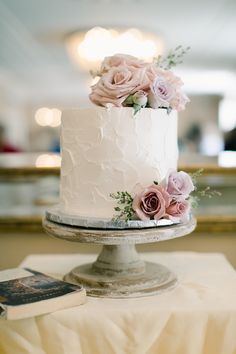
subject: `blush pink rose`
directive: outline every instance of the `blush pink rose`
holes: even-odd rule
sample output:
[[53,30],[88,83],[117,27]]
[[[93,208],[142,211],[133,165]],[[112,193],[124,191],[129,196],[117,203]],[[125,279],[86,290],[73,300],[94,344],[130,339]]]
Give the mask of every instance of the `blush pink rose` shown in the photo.
[[172,102],[170,103],[172,108],[178,111],[184,110],[187,103],[190,102],[189,98],[187,97],[185,93],[180,90],[176,93],[176,94],[174,98],[170,101]]
[[183,220],[186,217],[189,212],[190,208],[190,204],[187,200],[183,200],[175,201],[177,200],[172,200],[170,204],[166,209],[166,214],[171,218],[169,219],[178,218]]
[[107,57],[106,56],[101,65],[101,71],[100,69],[101,74],[102,74],[110,70],[110,68],[119,66],[123,66],[137,68],[142,68],[147,66],[147,63],[133,56],[124,54],[115,54],[115,55]]
[[89,97],[92,102],[98,105],[105,106],[105,107],[112,106],[120,107],[127,97],[140,90],[145,90],[149,87],[149,83],[145,74],[145,68],[136,69],[131,67],[121,66],[117,67],[112,67],[108,72],[104,74],[94,86],[92,86],[92,92]]
[[175,110],[180,111],[184,109],[186,104],[189,100],[187,96],[182,92],[181,88],[183,84],[180,78],[176,76],[170,71],[158,68],[153,64],[149,64],[146,68],[146,74],[151,82],[150,87],[150,92],[148,98],[149,104],[151,108],[165,107],[166,108],[170,107]]
[[166,208],[169,206],[171,199],[169,195],[164,188],[158,185],[153,184],[147,188],[142,192],[138,194],[134,197],[132,207],[136,214],[139,219],[144,220],[154,219],[157,220],[161,219],[166,213]]
[[148,100],[150,107],[156,109],[159,107],[166,107],[166,108],[170,107],[170,103],[172,99],[173,99],[175,94],[175,90],[173,86],[163,77],[159,76],[157,76],[153,82],[150,87],[150,91],[148,96]]
[[154,81],[156,77],[160,75],[160,69],[153,63],[149,63],[146,67],[146,73],[151,83],[152,82]]
[[176,171],[172,171],[169,175],[167,181],[166,189],[169,194],[176,200],[182,200],[188,198],[189,194],[194,190],[194,186],[191,178],[186,172],[182,171],[178,172]]
[[168,81],[168,83],[172,85],[175,89],[180,88],[183,84],[182,80],[172,72],[173,71],[163,69],[158,67],[153,63],[146,65],[146,71],[147,75],[152,82],[158,77],[162,77],[163,80]]
[[185,109],[185,105],[189,102],[190,102],[189,98],[187,96],[182,90],[183,83],[181,79],[173,74],[171,71],[167,71],[165,70],[164,76],[168,81],[174,88],[175,89],[175,93],[171,100],[170,99],[170,104],[171,108],[176,109],[174,110],[180,111]]
[[169,70],[159,69],[158,71],[159,75],[163,77],[171,84],[176,88],[174,89],[179,89],[183,84],[182,80],[171,71]]

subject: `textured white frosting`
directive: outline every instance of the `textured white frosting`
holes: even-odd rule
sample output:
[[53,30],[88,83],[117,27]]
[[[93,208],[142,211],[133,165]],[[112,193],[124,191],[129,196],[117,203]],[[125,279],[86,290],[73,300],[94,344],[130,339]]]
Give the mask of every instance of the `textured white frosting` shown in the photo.
[[174,110],[169,114],[163,109],[143,109],[134,116],[132,108],[113,108],[93,107],[95,108],[67,110],[62,113],[61,139],[62,159],[60,189],[60,210],[67,214],[86,217],[113,218],[115,201],[110,197],[110,193],[121,191],[135,192],[140,185],[144,187],[149,186],[155,180],[159,181],[164,178],[169,170],[177,167],[178,152],[177,141],[177,114]]

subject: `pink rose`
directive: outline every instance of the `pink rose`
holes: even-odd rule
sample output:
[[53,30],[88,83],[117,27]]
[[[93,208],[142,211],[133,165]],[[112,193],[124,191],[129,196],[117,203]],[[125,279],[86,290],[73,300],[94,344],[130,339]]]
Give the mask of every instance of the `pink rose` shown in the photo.
[[181,201],[172,200],[170,204],[166,209],[166,214],[172,219],[178,218],[183,219],[186,217],[190,209],[190,205],[188,201],[186,200],[179,200]]
[[188,198],[189,194],[194,190],[194,186],[191,178],[187,173],[182,171],[178,172],[174,171],[169,174],[167,181],[166,189],[169,194],[176,200],[182,200]]
[[146,73],[150,81],[151,84],[155,79],[157,76],[161,76],[164,70],[159,68],[153,63],[149,63],[146,67]]
[[175,91],[175,93],[170,101],[170,104],[171,108],[176,109],[174,110],[180,111],[185,109],[185,105],[190,101],[188,97],[184,94],[181,88],[183,85],[183,83],[181,79],[173,74],[171,71],[166,71],[166,69],[164,75],[168,82],[174,87]]
[[175,94],[174,86],[170,84],[164,77],[158,76],[157,76],[153,82],[150,87],[150,92],[148,96],[148,100],[150,107],[156,109],[159,107],[164,107],[168,108],[170,105],[170,103],[173,98]]
[[145,74],[145,68],[136,69],[131,67],[121,66],[116,67],[112,67],[108,72],[104,74],[94,86],[92,86],[92,92],[89,97],[93,103],[106,107],[110,105],[120,107],[127,97],[137,91],[148,89],[149,83]]
[[185,93],[183,93],[180,89],[176,94],[174,98],[171,101],[171,107],[176,110],[179,111],[184,110],[185,108],[186,103],[190,102],[189,98],[187,97]]
[[176,88],[174,89],[179,89],[183,84],[182,80],[171,71],[169,70],[159,69],[158,71],[159,75],[163,77],[171,84]]
[[120,54],[115,54],[115,55],[107,57],[104,59],[101,65],[101,74],[102,74],[108,71],[111,67],[124,66],[136,68],[142,68],[147,66],[147,63],[135,57],[130,55]]
[[155,82],[154,81],[157,77],[161,77],[170,84],[176,89],[180,88],[183,84],[182,80],[173,73],[172,71],[163,69],[158,67],[153,63],[146,65],[146,72],[151,82]]
[[178,111],[184,110],[186,103],[190,101],[187,96],[182,92],[181,87],[183,83],[180,78],[176,76],[170,71],[162,69],[157,67],[153,64],[149,64],[146,69],[146,74],[151,82],[150,87],[150,92],[148,98],[149,103],[150,107],[154,108],[163,107],[175,109]]
[[148,220],[152,218],[156,220],[160,219],[164,216],[166,212],[166,208],[169,206],[171,199],[169,195],[165,190],[165,189],[158,185],[153,184],[142,192],[134,196],[132,207],[139,219],[144,220]]

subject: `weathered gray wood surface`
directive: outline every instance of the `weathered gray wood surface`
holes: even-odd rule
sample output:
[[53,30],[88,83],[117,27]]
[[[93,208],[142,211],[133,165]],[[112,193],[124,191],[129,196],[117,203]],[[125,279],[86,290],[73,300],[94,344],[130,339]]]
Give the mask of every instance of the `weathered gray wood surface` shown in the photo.
[[43,220],[43,225],[44,229],[49,235],[70,241],[85,243],[108,244],[112,245],[119,244],[126,244],[133,243],[137,244],[157,242],[187,235],[195,229],[196,225],[196,221],[194,217],[191,217],[188,222],[176,225],[168,226],[160,226],[151,228],[141,229],[109,230],[103,229],[83,228],[75,226],[70,226],[53,222],[46,219]]
[[115,230],[96,229],[68,226],[50,221],[45,218],[43,221],[43,227],[48,234],[65,240],[76,242],[87,242],[100,244],[104,245],[101,252],[94,263],[82,265],[73,269],[69,274],[65,275],[65,280],[72,283],[84,285],[88,295],[93,296],[117,298],[125,298],[152,295],[174,287],[177,283],[177,277],[171,270],[160,264],[145,262],[140,259],[135,247],[135,243],[145,243],[161,241],[183,236],[192,232],[196,225],[196,220],[192,217],[187,223],[170,226],[143,229]]

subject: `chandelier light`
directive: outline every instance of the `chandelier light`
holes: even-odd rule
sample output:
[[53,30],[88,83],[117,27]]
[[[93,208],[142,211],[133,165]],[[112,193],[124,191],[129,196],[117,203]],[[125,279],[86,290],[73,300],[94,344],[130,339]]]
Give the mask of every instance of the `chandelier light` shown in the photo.
[[90,70],[97,69],[104,57],[113,55],[117,53],[129,54],[138,57],[147,61],[151,61],[153,57],[155,57],[163,53],[163,42],[161,38],[152,33],[144,32],[134,28],[124,30],[108,29],[99,27],[95,27],[85,32],[76,32],[67,36],[66,43],[69,54],[72,60],[86,70]]

